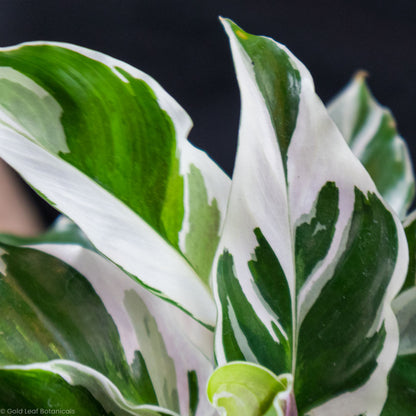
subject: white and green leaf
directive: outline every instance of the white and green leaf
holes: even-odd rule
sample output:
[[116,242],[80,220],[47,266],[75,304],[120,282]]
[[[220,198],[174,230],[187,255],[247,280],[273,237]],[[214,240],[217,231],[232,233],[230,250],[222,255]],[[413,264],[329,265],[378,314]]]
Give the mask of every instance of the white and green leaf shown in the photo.
[[397,130],[396,123],[391,113],[387,108],[383,107],[375,100],[368,87],[365,80],[365,73],[359,72],[339,95],[332,101],[328,107],[329,114],[335,122],[354,153],[364,165],[375,183],[379,192],[395,211],[402,220],[405,216],[415,196],[415,181],[411,162],[406,143],[400,136]]
[[291,373],[294,378],[294,389],[299,415],[312,416],[355,416],[360,415],[379,416],[387,396],[387,375],[394,362],[399,342],[397,323],[390,304],[404,282],[408,260],[406,238],[399,219],[386,206],[366,170],[353,154],[315,92],[312,79],[306,68],[283,46],[268,38],[250,35],[229,21],[223,21],[229,36],[240,89],[242,102],[239,143],[228,210],[217,256],[215,290],[219,316],[216,330],[215,351],[219,365],[236,360],[258,363],[277,375]]
[[91,369],[80,366],[74,366],[72,362],[66,362],[61,360],[57,362],[52,362],[30,366],[10,366],[6,368],[0,368],[0,390],[1,404],[9,409],[19,409],[27,414],[33,414],[38,409],[43,409],[51,414],[58,414],[64,412],[73,412],[78,415],[84,416],[180,416],[176,413],[153,405],[142,405],[134,406],[124,401],[119,392],[111,382],[97,373],[91,373]]
[[208,156],[191,145],[186,139],[192,123],[184,110],[148,75],[120,61],[94,51],[68,44],[52,43],[28,43],[0,50],[0,155],[13,167],[44,197],[79,226],[98,250],[160,296],[173,302],[205,324],[213,325],[215,321],[215,308],[209,286],[209,274],[218,242],[228,196],[229,179]]
[[[111,262],[95,252],[76,244],[44,243],[35,248],[14,246],[2,243],[0,279],[1,310],[0,333],[0,379],[5,380],[0,389],[0,397],[7,397],[7,404],[11,407],[27,402],[41,406],[47,396],[51,396],[57,407],[63,406],[61,400],[75,396],[89,409],[103,408],[106,413],[148,415],[159,414],[202,416],[213,413],[205,396],[204,387],[212,370],[212,333],[179,309],[145,290]],[[31,391],[32,387],[49,383],[50,387]]]

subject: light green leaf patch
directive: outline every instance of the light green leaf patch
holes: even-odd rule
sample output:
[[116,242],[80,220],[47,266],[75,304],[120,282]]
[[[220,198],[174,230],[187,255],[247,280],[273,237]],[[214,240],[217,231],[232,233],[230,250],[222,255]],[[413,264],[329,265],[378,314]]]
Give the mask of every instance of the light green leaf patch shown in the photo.
[[297,412],[293,400],[293,380],[291,374],[286,374],[277,376],[265,368],[251,363],[243,362],[232,362],[221,367],[217,368],[210,378],[207,389],[208,398],[221,415],[226,416],[297,416]]
[[212,265],[212,260],[215,254],[219,239],[219,232],[221,224],[221,217],[217,202],[214,198],[209,205],[209,198],[204,183],[204,179],[200,171],[193,165],[191,165],[188,180],[189,191],[193,198],[189,201],[190,207],[189,224],[190,230],[186,237],[186,247],[185,251],[187,256],[195,266],[195,270],[204,281],[209,285],[209,277]]

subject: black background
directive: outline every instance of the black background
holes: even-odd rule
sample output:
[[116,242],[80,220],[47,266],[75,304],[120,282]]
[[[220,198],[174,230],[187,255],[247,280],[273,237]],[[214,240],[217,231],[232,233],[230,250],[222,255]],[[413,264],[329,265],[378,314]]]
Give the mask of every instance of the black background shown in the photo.
[[[370,73],[369,84],[376,98],[394,112],[401,135],[408,141],[412,159],[416,161],[416,130],[413,123],[416,118],[416,1],[397,0],[393,1],[360,0],[304,1],[226,0],[222,1],[182,0],[161,1],[125,0],[82,1],[36,0],[0,0],[0,47],[32,40],[50,40],[70,42],[106,53],[131,64],[150,74],[187,110],[195,123],[189,139],[199,147],[205,150],[231,175],[238,133],[239,97],[226,36],[218,20],[218,15],[229,17],[250,33],[270,36],[289,47],[305,64],[313,75],[318,93],[325,103],[345,85],[356,70],[363,69]],[[53,211],[45,211],[45,216],[52,217]]]

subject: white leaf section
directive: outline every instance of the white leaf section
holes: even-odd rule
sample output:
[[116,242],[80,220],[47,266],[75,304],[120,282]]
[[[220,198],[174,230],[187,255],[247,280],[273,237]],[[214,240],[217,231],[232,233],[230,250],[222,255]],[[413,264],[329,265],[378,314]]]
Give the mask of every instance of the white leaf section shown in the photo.
[[416,222],[416,210],[409,213],[409,214],[405,219],[403,222],[403,227],[406,228],[410,226],[415,220]]
[[282,385],[286,385],[285,389],[277,394],[273,402],[273,406],[277,416],[298,416],[294,399],[294,391],[293,393],[294,383],[293,376],[290,374],[283,374],[276,377]]
[[328,105],[328,110],[332,118],[337,121],[340,130],[343,134],[344,138],[350,145],[355,155],[360,158],[369,143],[376,133],[380,125],[385,110],[373,100],[368,100],[367,104],[369,108],[368,115],[364,124],[355,137],[354,134],[354,129],[356,126],[359,115],[360,108],[359,104],[360,98],[360,92],[365,74],[359,72],[355,78],[345,90]]
[[31,91],[41,99],[48,97],[49,93],[36,83],[28,77],[21,73],[10,67],[0,67],[0,80],[4,79],[8,81],[11,81],[21,85],[27,89]]
[[199,278],[183,257],[161,237],[146,223],[121,202],[82,173],[61,159],[57,158],[14,131],[4,126],[0,126],[0,153],[6,162],[19,172],[35,189],[39,189],[54,205],[58,210],[63,212],[76,223],[99,250],[117,264],[165,297],[172,300],[188,311],[198,320],[213,325],[215,321],[215,306],[210,294]]
[[[352,139],[358,113],[358,105],[345,105],[346,102],[356,104],[359,91],[359,87],[358,83],[353,83],[350,88],[346,88],[340,95],[330,102],[327,108],[332,118],[338,120],[338,127],[342,133],[345,140],[349,143]],[[365,73],[358,73],[359,76],[365,76]]]
[[[175,374],[167,374],[168,370],[164,364],[164,353],[172,358],[175,367],[176,377],[172,387],[177,388],[182,414],[186,414],[189,405],[188,372],[195,371],[198,377],[199,391],[199,404],[197,416],[204,416],[211,408],[204,394],[204,387],[213,369],[212,350],[213,341],[211,332],[179,309],[147,291],[131,279],[116,266],[95,252],[76,245],[43,244],[32,247],[58,258],[73,267],[88,280],[103,303],[106,309],[116,324],[126,356],[131,365],[135,351],[140,350],[146,363],[159,403],[163,406],[167,406],[169,397],[165,398],[167,382]],[[127,309],[126,298],[132,290],[145,305],[148,312],[156,321],[158,330],[166,347],[166,351],[159,351],[158,341],[153,345],[148,345],[149,339],[143,339],[143,332],[134,336],[140,322],[145,318],[142,310],[136,317]]]
[[375,186],[367,172],[358,160],[352,153],[344,139],[326,111],[325,107],[315,92],[313,81],[309,72],[301,62],[286,48],[279,44],[282,49],[287,53],[300,73],[302,82],[297,122],[288,151],[288,174],[291,228],[295,229],[298,220],[313,210],[315,202],[320,191],[327,182],[334,182],[339,191],[339,215],[331,245],[325,258],[313,272],[301,289],[297,300],[298,316],[300,324],[318,297],[321,290],[333,274],[324,272],[336,264],[336,258],[343,250],[353,211],[355,198],[354,190],[355,186],[365,195],[369,192],[377,193]]
[[416,287],[407,290],[398,296],[393,302],[392,306],[398,321],[400,332],[400,340],[399,355],[405,355],[416,354]]
[[2,248],[0,248],[0,274],[2,275],[6,275],[7,271],[7,265],[5,261],[2,259],[3,255],[8,254],[7,251]]
[[[290,289],[294,292],[294,270],[292,258],[292,240],[288,217],[288,205],[284,169],[275,134],[265,102],[256,84],[251,62],[236,38],[226,21],[224,25],[229,37],[241,93],[241,113],[239,137],[239,144],[226,220],[219,246],[218,253],[222,253],[225,248],[232,253],[239,253],[234,264],[236,276],[248,300],[258,306],[257,314],[274,338],[269,311],[258,301],[258,296],[251,283],[252,277],[247,264],[258,244],[253,231],[258,226],[276,254],[289,281]],[[224,363],[225,359],[222,349],[220,337],[216,337],[216,352],[219,363]],[[217,332],[221,334],[221,315],[217,322]]]
[[[236,314],[230,302],[229,301],[228,308],[228,312],[230,319],[230,323],[232,328],[233,334],[237,342],[240,347],[245,353],[245,358],[248,362],[252,362],[254,363],[258,361],[255,355],[252,351],[250,347],[247,339],[242,328],[239,325]],[[216,358],[220,365],[224,365],[227,362],[225,357],[221,355],[221,359],[220,361],[217,355]]]

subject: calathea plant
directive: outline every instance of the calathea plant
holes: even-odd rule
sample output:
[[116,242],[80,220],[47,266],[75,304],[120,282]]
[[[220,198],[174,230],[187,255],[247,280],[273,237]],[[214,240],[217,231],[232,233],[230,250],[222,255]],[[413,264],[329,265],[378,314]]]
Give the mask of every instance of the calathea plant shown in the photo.
[[71,220],[61,218],[53,229],[38,239],[23,239],[5,235],[1,237],[0,401],[2,409],[24,409],[82,415],[204,415],[414,416],[416,407],[416,350],[415,215],[406,216],[414,195],[414,180],[405,144],[398,135],[391,114],[374,100],[359,73],[327,109],[317,97],[309,71],[288,49],[268,38],[251,35],[224,19],[240,86],[242,103],[238,151],[232,182],[206,155],[186,141],[192,122],[180,107],[151,77],[120,61],[74,45],[51,43],[28,43],[0,50],[0,154],[43,197]]

